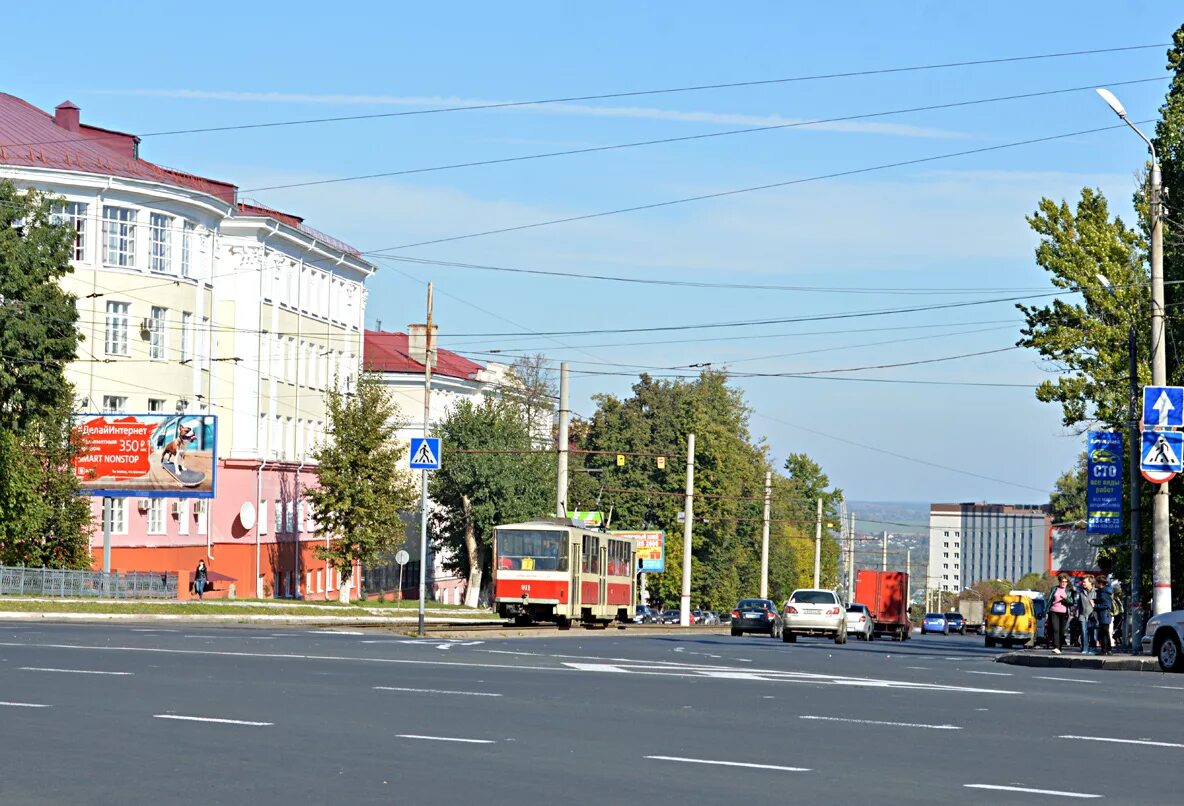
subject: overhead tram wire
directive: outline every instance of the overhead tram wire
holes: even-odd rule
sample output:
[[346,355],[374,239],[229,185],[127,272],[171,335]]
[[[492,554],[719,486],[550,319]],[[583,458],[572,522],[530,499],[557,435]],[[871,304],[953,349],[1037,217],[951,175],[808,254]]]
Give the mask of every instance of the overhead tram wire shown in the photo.
[[[489,230],[439,238],[365,251],[362,255],[379,256],[392,251],[539,228],[667,207],[844,177],[986,153],[1126,128],[1124,123],[995,145],[839,171],[807,177],[627,207]],[[1153,123],[1154,119],[1133,121],[1137,124]]]
[[[898,67],[882,68],[733,82],[722,82],[675,87],[590,94],[528,100],[456,105],[394,112],[312,118],[147,132],[136,136],[143,138],[284,127],[387,118],[395,118],[535,106],[583,101],[602,100],[783,84],[949,69],[984,65],[1016,63],[1172,47],[1172,43],[1161,43],[1080,50]],[[3,144],[11,147],[45,145],[74,140],[55,140]]]

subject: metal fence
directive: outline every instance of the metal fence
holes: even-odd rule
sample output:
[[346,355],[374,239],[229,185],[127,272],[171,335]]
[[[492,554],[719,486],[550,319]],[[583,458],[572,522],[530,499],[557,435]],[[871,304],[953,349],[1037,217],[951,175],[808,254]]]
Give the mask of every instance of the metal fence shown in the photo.
[[143,598],[176,599],[178,586],[177,572],[110,572],[40,568],[0,566],[0,595],[24,595],[54,597]]

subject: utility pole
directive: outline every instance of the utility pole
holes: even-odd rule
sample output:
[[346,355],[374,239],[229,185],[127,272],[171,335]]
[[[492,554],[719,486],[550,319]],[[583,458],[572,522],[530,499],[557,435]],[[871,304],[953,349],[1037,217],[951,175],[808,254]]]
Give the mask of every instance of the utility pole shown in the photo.
[[[421,470],[420,530],[418,626],[418,636],[423,637],[425,633],[426,567],[427,561],[427,532],[428,470]],[[429,282],[427,292],[427,319],[425,339],[424,382],[423,437],[428,438],[430,429],[430,399],[432,359],[433,311],[433,285]]]
[[911,589],[912,585],[911,566],[911,547],[906,547],[906,567],[905,571],[906,575],[906,609],[911,603]]
[[569,375],[567,362],[561,362],[560,369],[560,391],[558,433],[558,475],[557,498],[557,514],[559,518],[567,519],[569,440]]
[[885,529],[882,534],[882,564],[881,571],[887,571],[887,552],[889,532]]
[[767,471],[765,479],[764,502],[762,530],[761,559],[760,594],[761,599],[768,598],[769,539],[771,494],[771,472]]
[[686,471],[686,484],[684,504],[683,567],[682,585],[680,603],[680,626],[690,626],[690,606],[692,558],[693,489],[694,477],[695,435],[691,432],[688,436]]
[[[1162,183],[1160,165],[1153,145],[1147,141],[1152,153],[1152,166],[1150,184],[1152,318],[1152,338],[1153,358],[1152,365],[1153,385],[1162,386],[1167,384],[1164,315],[1163,238],[1162,227]],[[1172,610],[1169,507],[1169,485],[1165,483],[1157,486],[1153,499],[1153,591],[1152,614],[1157,615]],[[1132,579],[1132,587],[1137,589],[1139,584]]]
[[817,499],[816,527],[813,582],[813,588],[820,588],[821,552],[821,541],[822,519],[823,501],[821,497]]
[[1140,617],[1142,605],[1141,583],[1142,579],[1141,558],[1141,486],[1140,479],[1141,447],[1136,334],[1134,321],[1131,317],[1128,330],[1129,420],[1128,435],[1130,456],[1129,460],[1130,538],[1130,554],[1131,580],[1128,595],[1128,603],[1124,633],[1127,637],[1131,652],[1138,655],[1141,651],[1142,621]]
[[849,597],[854,600],[855,568],[856,522],[855,513],[851,512],[849,516],[850,523],[848,532],[849,536],[848,588]]

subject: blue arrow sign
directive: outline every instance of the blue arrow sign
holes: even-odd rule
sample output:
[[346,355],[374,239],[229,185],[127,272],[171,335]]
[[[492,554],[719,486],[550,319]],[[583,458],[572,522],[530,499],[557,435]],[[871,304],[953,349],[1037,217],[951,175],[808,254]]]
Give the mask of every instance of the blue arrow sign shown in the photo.
[[1143,406],[1142,423],[1145,428],[1184,428],[1184,387],[1174,386],[1146,386],[1143,390]]
[[1141,470],[1171,472],[1181,472],[1184,468],[1184,432],[1172,431],[1145,431],[1142,435],[1142,447]]
[[431,470],[438,470],[441,466],[441,438],[412,437],[410,441],[410,469]]

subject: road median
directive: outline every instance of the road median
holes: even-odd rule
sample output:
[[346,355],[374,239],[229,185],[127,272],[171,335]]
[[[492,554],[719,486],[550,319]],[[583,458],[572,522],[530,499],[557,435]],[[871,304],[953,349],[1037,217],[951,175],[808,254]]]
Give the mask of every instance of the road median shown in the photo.
[[1119,655],[1098,656],[1075,653],[1064,653],[1059,655],[1043,652],[1026,651],[1005,653],[996,657],[994,662],[1012,665],[1042,668],[1073,669],[1085,669],[1107,671],[1162,672],[1155,657],[1145,656]]

